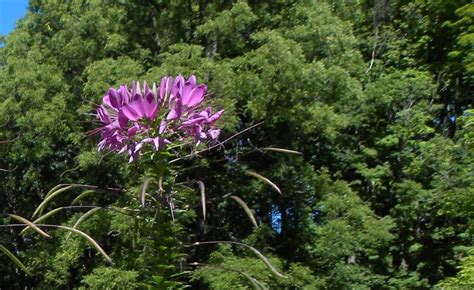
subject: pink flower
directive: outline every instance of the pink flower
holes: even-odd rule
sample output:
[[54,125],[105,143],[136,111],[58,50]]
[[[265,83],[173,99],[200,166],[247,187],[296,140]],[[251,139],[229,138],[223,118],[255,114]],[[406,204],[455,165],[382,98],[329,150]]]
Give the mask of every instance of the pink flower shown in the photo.
[[179,74],[176,78],[166,76],[162,78],[158,90],[154,82],[151,89],[145,81],[142,89],[139,83],[134,81],[130,91],[126,86],[122,86],[118,89],[110,88],[103,98],[102,103],[97,110],[97,116],[103,125],[100,129],[101,139],[98,146],[99,150],[109,150],[121,153],[127,153],[130,157],[130,161],[136,160],[145,147],[155,151],[164,150],[167,145],[178,142],[185,142],[197,145],[206,141],[216,141],[220,133],[220,129],[214,127],[214,123],[222,116],[223,110],[213,113],[211,107],[201,110],[201,106],[207,92],[207,86],[203,84],[197,84],[196,76],[192,75],[186,80]]

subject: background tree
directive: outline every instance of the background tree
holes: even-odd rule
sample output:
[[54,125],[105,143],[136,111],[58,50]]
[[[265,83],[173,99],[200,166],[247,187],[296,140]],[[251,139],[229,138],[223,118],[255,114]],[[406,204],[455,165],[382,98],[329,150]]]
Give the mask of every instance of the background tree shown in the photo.
[[[0,173],[0,211],[29,216],[51,188],[60,183],[94,184],[101,189],[121,189],[87,196],[82,203],[135,208],[144,168],[128,164],[122,156],[96,153],[97,137],[85,134],[97,127],[93,110],[107,89],[139,78],[157,82],[162,75],[195,74],[210,87],[212,105],[225,108],[223,139],[260,121],[264,123],[196,159],[185,158],[173,164],[176,175],[176,223],[165,213],[161,224],[138,223],[115,211],[99,211],[83,222],[81,228],[103,245],[117,264],[111,268],[82,240],[75,237],[65,241],[65,233],[55,232],[55,239],[47,241],[11,228],[1,228],[0,243],[22,258],[33,276],[19,272],[6,256],[0,256],[1,284],[16,288],[99,287],[119,282],[130,288],[190,284],[197,288],[221,288],[228,284],[252,287],[254,279],[268,288],[426,288],[443,281],[469,284],[465,274],[469,266],[468,249],[473,244],[472,109],[472,6],[471,1],[391,1],[379,0],[349,1],[171,1],[30,1],[28,13],[0,48]],[[251,253],[237,246],[185,246],[205,239],[242,241],[264,252],[288,279],[275,279]],[[75,210],[65,210],[47,221],[73,225],[81,215]],[[82,191],[75,189],[55,200],[48,209],[70,204]],[[207,216],[202,217],[198,180],[205,184]],[[240,197],[253,213],[258,227],[253,226],[242,206],[229,196]],[[267,147],[292,149],[303,154],[287,154]],[[256,172],[273,182],[279,190],[251,174]],[[463,260],[457,280],[442,280],[457,273],[459,261]],[[189,276],[193,262],[199,262],[198,270]]]

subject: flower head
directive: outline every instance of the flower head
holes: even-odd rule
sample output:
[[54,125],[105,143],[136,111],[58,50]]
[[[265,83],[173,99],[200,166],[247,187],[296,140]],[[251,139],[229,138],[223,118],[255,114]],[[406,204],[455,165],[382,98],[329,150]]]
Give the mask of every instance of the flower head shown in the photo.
[[122,153],[127,153],[130,157],[130,162],[137,159],[144,147],[157,151],[165,149],[167,145],[178,142],[185,143],[191,143],[195,145],[208,141],[216,141],[221,131],[213,125],[222,116],[223,110],[213,113],[210,106],[202,110],[201,106],[207,92],[207,86],[203,84],[197,84],[196,76],[192,75],[186,80],[179,74],[176,78],[166,76],[161,79],[159,89],[154,82],[151,89],[145,81],[141,87],[139,82],[133,82],[131,89],[123,85],[116,89],[111,87],[103,98],[102,103],[97,110],[97,116],[103,125],[99,130],[101,134],[101,140],[98,146],[99,151],[106,149]]

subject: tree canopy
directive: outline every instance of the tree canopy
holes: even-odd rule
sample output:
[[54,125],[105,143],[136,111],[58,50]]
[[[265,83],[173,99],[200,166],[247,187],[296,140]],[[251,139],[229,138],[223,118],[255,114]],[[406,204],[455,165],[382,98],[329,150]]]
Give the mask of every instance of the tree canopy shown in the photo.
[[[110,266],[86,239],[63,231],[48,231],[53,239],[45,239],[34,232],[5,226],[12,221],[5,214],[0,221],[0,244],[7,250],[0,253],[0,287],[49,289],[54,288],[79,288],[174,289],[190,285],[196,289],[256,288],[283,289],[423,289],[431,287],[473,287],[474,205],[473,16],[474,4],[466,0],[374,0],[208,1],[106,0],[48,1],[30,0],[28,13],[8,36],[1,39],[0,56],[0,212],[29,217],[56,184],[89,184],[103,190],[92,193],[82,187],[72,187],[47,205],[47,211],[64,208],[47,218],[48,223],[76,227],[95,239],[115,263]],[[147,166],[127,162],[125,156],[97,152],[98,135],[90,134],[97,126],[95,109],[108,89],[137,80],[159,81],[163,75],[194,75],[208,86],[209,104],[226,110],[219,122],[222,140],[240,134],[197,158],[183,158],[165,169],[164,188],[172,188],[175,211],[140,212],[140,219],[122,213],[140,208],[139,194],[146,179]],[[83,218],[87,210],[70,206],[92,204],[102,207]],[[231,244],[194,244],[203,241],[236,241],[252,248]],[[20,271],[6,251],[19,258],[28,271]]]

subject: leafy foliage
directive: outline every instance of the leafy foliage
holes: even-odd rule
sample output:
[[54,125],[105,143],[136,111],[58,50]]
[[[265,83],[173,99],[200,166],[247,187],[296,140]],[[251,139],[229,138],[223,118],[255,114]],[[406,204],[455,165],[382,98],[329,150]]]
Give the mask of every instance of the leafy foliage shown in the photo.
[[[466,0],[318,1],[48,1],[30,0],[29,11],[11,34],[0,39],[4,46],[0,48],[0,211],[28,218],[56,184],[89,184],[95,189],[73,187],[44,203],[44,213],[63,207],[40,222],[75,226],[98,242],[115,263],[109,266],[92,245],[76,234],[39,227],[54,239],[43,239],[33,231],[7,225],[11,220],[0,216],[0,242],[32,275],[15,269],[15,263],[6,255],[0,254],[1,287],[22,288],[157,288],[193,287],[199,289],[245,288],[320,289],[380,288],[386,289],[472,286],[473,211],[474,120],[472,86],[472,3]],[[223,140],[263,120],[262,124],[235,137],[211,151],[202,152],[199,159],[181,155],[169,168],[152,167],[158,163],[129,164],[120,156],[96,152],[97,137],[90,134],[97,126],[93,111],[108,88],[140,79],[153,82],[165,75],[194,74],[209,86],[209,105],[226,108],[220,124],[224,129]],[[194,242],[208,240],[241,241],[261,251],[288,279],[274,277],[264,264],[247,250],[229,245],[190,247]],[[175,210],[171,213],[169,203],[149,198],[142,205],[142,185],[148,177],[150,193],[161,186],[165,196],[171,196]],[[101,207],[81,220],[90,205]],[[267,147],[289,149],[303,154],[272,150]]]

